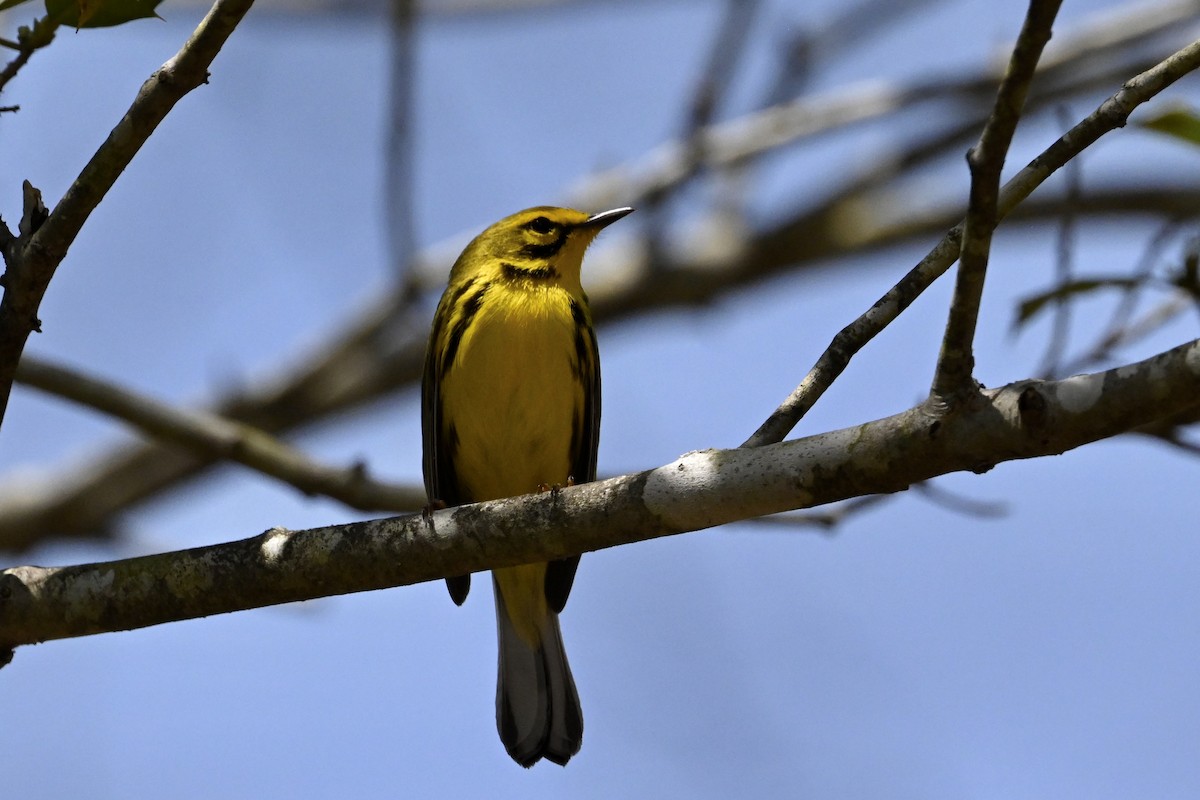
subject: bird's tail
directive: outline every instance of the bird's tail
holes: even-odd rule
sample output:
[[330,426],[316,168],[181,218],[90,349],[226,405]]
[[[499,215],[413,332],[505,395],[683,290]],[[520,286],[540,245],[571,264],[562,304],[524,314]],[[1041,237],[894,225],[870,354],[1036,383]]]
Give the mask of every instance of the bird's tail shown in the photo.
[[[494,578],[499,646],[498,678],[496,708],[499,735],[510,756],[523,767],[530,767],[543,757],[562,766],[581,748],[583,722],[579,700],[562,641],[557,615],[547,607],[544,598],[544,564],[539,571],[531,566],[496,571],[502,573]],[[540,603],[524,602],[534,591]]]

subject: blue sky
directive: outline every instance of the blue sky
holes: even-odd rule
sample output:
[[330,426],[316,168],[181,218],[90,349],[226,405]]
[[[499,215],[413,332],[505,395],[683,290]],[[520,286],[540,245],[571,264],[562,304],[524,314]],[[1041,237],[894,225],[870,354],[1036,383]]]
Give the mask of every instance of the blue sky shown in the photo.
[[[1123,438],[1050,459],[1003,464],[985,475],[947,475],[937,485],[1007,508],[1002,518],[964,517],[910,493],[850,519],[831,536],[750,523],[587,555],[562,625],[587,720],[583,752],[567,767],[517,768],[504,753],[494,731],[495,632],[487,591],[455,609],[440,582],[20,649],[0,675],[0,765],[6,787],[20,797],[423,797],[797,796],[851,798],[1194,797],[1200,789],[1200,703],[1195,461],[1161,445]],[[31,349],[177,403],[198,403],[292,362],[388,285],[391,274],[381,222],[388,37],[380,20],[252,14],[215,62],[211,83],[181,102],[91,219],[52,284]],[[475,230],[517,208],[558,200],[581,173],[636,157],[680,129],[684,97],[720,16],[719,4],[665,1],[559,14],[428,22],[420,34],[416,168],[417,236],[423,245]],[[611,474],[663,464],[691,449],[737,445],[788,394],[830,339],[924,254],[932,240],[746,290],[700,311],[676,311],[601,329],[605,393],[600,472]],[[56,200],[154,68],[174,52],[195,20],[167,3],[163,21],[61,35],[5,92],[23,111],[0,117],[0,213],[17,219],[23,177]],[[114,548],[49,546],[13,562],[70,563],[242,538],[272,526],[315,527],[355,516],[232,467],[126,518],[128,536]],[[927,390],[950,289],[942,280],[856,361],[797,431],[809,434],[897,412]],[[818,90],[857,80],[951,73],[990,54],[1021,25],[1016,4],[963,3],[934,8],[815,78]],[[1039,361],[1043,330],[1009,334],[1014,300],[1049,283],[1054,266],[1053,231],[1023,228],[999,234],[980,327],[979,378],[990,385],[1026,377]],[[80,460],[130,436],[119,425],[27,390],[17,391],[0,435],[0,467],[8,476]],[[336,464],[364,458],[378,476],[419,482],[421,444],[415,391],[299,437],[304,448]],[[890,135],[875,128],[778,160],[754,203],[764,217]],[[1198,178],[1200,161],[1177,146],[1128,129],[1087,157],[1088,167],[1171,164],[1184,181]],[[1139,255],[1149,228],[1087,227],[1076,258],[1096,272],[1126,269]],[[834,5],[773,2],[758,18],[763,29],[790,18],[820,22]],[[734,109],[747,107],[772,53],[760,46],[735,84]],[[964,192],[964,170],[938,172],[911,202]],[[1052,126],[1034,120],[1016,140],[1013,164],[1049,143]],[[1140,358],[1196,335],[1180,325],[1131,355]],[[1066,2],[1063,27],[1103,5]],[[1196,100],[1195,76],[1171,95]]]

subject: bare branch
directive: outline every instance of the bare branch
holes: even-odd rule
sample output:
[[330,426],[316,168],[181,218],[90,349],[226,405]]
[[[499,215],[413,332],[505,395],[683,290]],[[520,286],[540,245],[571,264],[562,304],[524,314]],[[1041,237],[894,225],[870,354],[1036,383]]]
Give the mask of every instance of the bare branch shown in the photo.
[[407,511],[422,507],[427,499],[422,489],[381,484],[371,480],[362,464],[343,470],[319,464],[301,452],[260,430],[201,411],[180,410],[114,385],[26,355],[18,368],[17,378],[23,383],[116,417],[137,428],[146,435],[213,459],[237,462],[290,485],[308,495],[323,495],[364,511]]
[[391,49],[388,134],[385,185],[386,231],[389,245],[388,254],[400,286],[412,286],[413,276],[408,272],[416,252],[415,215],[413,191],[413,149],[416,110],[415,97],[417,58],[417,0],[391,0]]
[[843,56],[850,50],[860,48],[881,31],[890,30],[900,18],[941,0],[859,0],[831,10],[832,16],[811,27],[807,26],[790,33],[782,44],[783,58],[778,75],[766,96],[765,106],[780,104],[800,94],[807,82],[814,65],[831,54]]
[[685,142],[693,142],[697,133],[711,124],[732,80],[737,63],[744,53],[752,23],[761,5],[761,0],[727,0],[725,14],[720,23],[705,67],[693,92],[682,137]]
[[[930,284],[953,264],[959,252],[964,222],[960,222],[894,287],[861,316],[838,334],[797,388],[742,446],[751,447],[781,441],[846,367],[853,355],[904,311]],[[1131,79],[1118,91],[1009,180],[999,194],[997,216],[1000,221],[1058,169],[1108,132],[1124,126],[1133,110],[1200,65],[1200,40],[1186,46],[1152,68]]]
[[921,495],[930,502],[944,509],[967,516],[983,518],[995,518],[1003,516],[1007,513],[1006,503],[1001,502],[977,500],[954,493],[940,486],[933,480],[912,485],[913,490]]
[[182,48],[144,83],[130,108],[42,224],[23,235],[5,251],[6,269],[3,298],[0,302],[0,422],[4,416],[16,369],[29,334],[38,329],[37,310],[52,277],[84,223],[164,117],[183,96],[207,80],[207,68],[250,6],[253,0],[218,0]]
[[947,418],[936,418],[922,405],[882,420],[795,441],[751,449],[695,451],[657,469],[565,489],[418,515],[293,532],[275,528],[257,537],[231,543],[110,562],[58,568],[18,567],[0,571],[0,653],[22,644],[122,630],[294,601],[408,584],[497,567],[545,560],[871,494],[890,494],[941,474],[962,470],[983,471],[1003,461],[1057,454],[1178,412],[1200,393],[1200,343],[1199,339],[1130,366],[1056,382],[1024,381],[983,393],[984,403]]
[[[108,536],[114,531],[113,516],[151,497],[166,487],[212,464],[214,460],[156,442],[120,448],[69,474],[58,472],[47,483],[22,484],[0,496],[0,549],[22,550],[45,536],[72,537]],[[418,376],[424,352],[426,329],[406,338],[398,349],[382,352],[386,331],[379,317],[388,314],[393,304],[392,298],[380,298],[354,322],[358,325],[323,351],[310,356],[299,376],[292,376],[278,384],[269,382],[245,394],[231,396],[210,413],[273,434],[328,415],[338,408],[348,409],[381,391],[378,385],[393,381],[392,370],[403,376]]]
[[853,515],[892,499],[892,495],[879,494],[853,498],[817,511],[799,512],[787,512],[752,518],[744,521],[758,526],[771,526],[792,528],[816,528],[819,533],[829,536],[836,534],[835,529]]
[[1180,295],[1176,296],[1159,304],[1139,318],[1108,332],[1086,353],[1064,367],[1061,372],[1069,374],[1093,367],[1111,356],[1115,349],[1143,340],[1159,330],[1172,320],[1189,309],[1191,302],[1190,298]]
[[31,27],[22,27],[18,29],[18,37],[16,42],[5,41],[5,46],[16,50],[17,54],[0,72],[0,93],[28,62],[34,52],[49,45],[53,41],[59,25],[50,14],[35,21]]
[[[658,265],[665,261],[663,240],[667,203],[688,182],[702,172],[702,166],[708,159],[709,138],[705,135],[711,128],[748,43],[753,21],[761,4],[760,0],[727,0],[724,14],[717,26],[708,54],[706,66],[702,70],[685,109],[678,152],[671,154],[680,160],[673,171],[678,181],[669,185],[653,187],[642,196],[620,201],[626,205],[633,203],[638,207],[643,233],[643,247],[647,251],[648,263]],[[581,207],[589,207],[591,203],[583,203]]]
[[[579,207],[608,207],[619,201],[638,206],[689,181],[699,168],[716,171],[741,167],[752,160],[807,139],[887,116],[929,101],[959,99],[974,117],[974,107],[993,98],[996,82],[1004,77],[997,65],[960,78],[917,81],[908,86],[877,80],[838,88],[828,93],[782,103],[699,131],[704,158],[698,162],[688,157],[690,144],[685,140],[669,141],[651,150],[634,164],[626,164],[589,176],[570,193]],[[1035,96],[1042,103],[1053,102],[1067,94],[1110,85],[1110,81],[1153,66],[1153,62],[1114,59],[1114,51],[1174,31],[1198,15],[1193,2],[1175,2],[1103,20],[1067,38],[1049,52],[1038,70],[1040,88]],[[986,119],[981,115],[978,121],[971,120],[968,127],[972,132]]]
[[1156,438],[1189,455],[1194,456],[1200,456],[1200,444],[1183,439],[1178,430],[1174,430],[1158,434]]
[[974,362],[973,343],[994,230],[1000,219],[997,205],[1003,166],[1043,49],[1050,39],[1053,24],[1062,0],[1032,0],[991,113],[978,143],[967,155],[971,176],[971,184],[967,216],[964,222],[957,277],[947,325],[939,355],[931,392],[938,401],[952,405],[973,398],[977,391],[973,378]]
[[[1074,248],[1079,206],[1082,193],[1082,178],[1079,159],[1068,162],[1064,169],[1064,176],[1067,183],[1064,209],[1058,226],[1055,268],[1056,285],[1062,286],[1070,283],[1073,276]],[[1054,377],[1059,374],[1059,366],[1065,354],[1071,327],[1071,313],[1072,305],[1064,296],[1053,300],[1053,318],[1052,327],[1040,367],[1034,374],[1043,377]],[[1057,117],[1062,128],[1070,124],[1066,107],[1059,107]]]

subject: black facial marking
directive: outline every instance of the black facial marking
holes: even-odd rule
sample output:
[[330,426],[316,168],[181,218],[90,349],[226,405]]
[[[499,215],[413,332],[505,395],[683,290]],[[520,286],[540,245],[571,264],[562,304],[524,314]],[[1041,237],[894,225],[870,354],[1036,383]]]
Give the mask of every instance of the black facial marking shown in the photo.
[[523,278],[535,280],[543,280],[554,279],[558,277],[558,271],[552,267],[545,267],[531,268],[521,267],[511,263],[506,262],[502,262],[501,266],[503,273],[506,278],[515,280]]
[[528,244],[522,247],[520,251],[521,255],[533,259],[548,259],[553,257],[560,251],[567,241],[568,235],[567,230],[560,230],[558,234],[554,240],[545,244]]

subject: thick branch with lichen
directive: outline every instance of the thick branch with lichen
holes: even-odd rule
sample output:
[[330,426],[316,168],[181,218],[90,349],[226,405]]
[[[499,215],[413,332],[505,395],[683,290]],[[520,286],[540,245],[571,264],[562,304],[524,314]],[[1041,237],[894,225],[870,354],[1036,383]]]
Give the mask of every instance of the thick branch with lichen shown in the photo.
[[18,567],[0,572],[0,656],[20,644],[122,630],[300,600],[409,584],[496,567],[538,561],[716,526],[743,519],[865,495],[901,491],[915,483],[958,470],[984,471],[1003,461],[1056,454],[1124,432],[1182,410],[1200,393],[1200,343],[1199,339],[1133,365],[1059,381],[1024,381],[983,393],[984,402],[944,420],[923,405],[884,419],[816,436],[753,449],[696,451],[656,469],[556,491],[455,508],[433,513],[292,532],[280,529],[231,543],[103,563],[54,568]]

